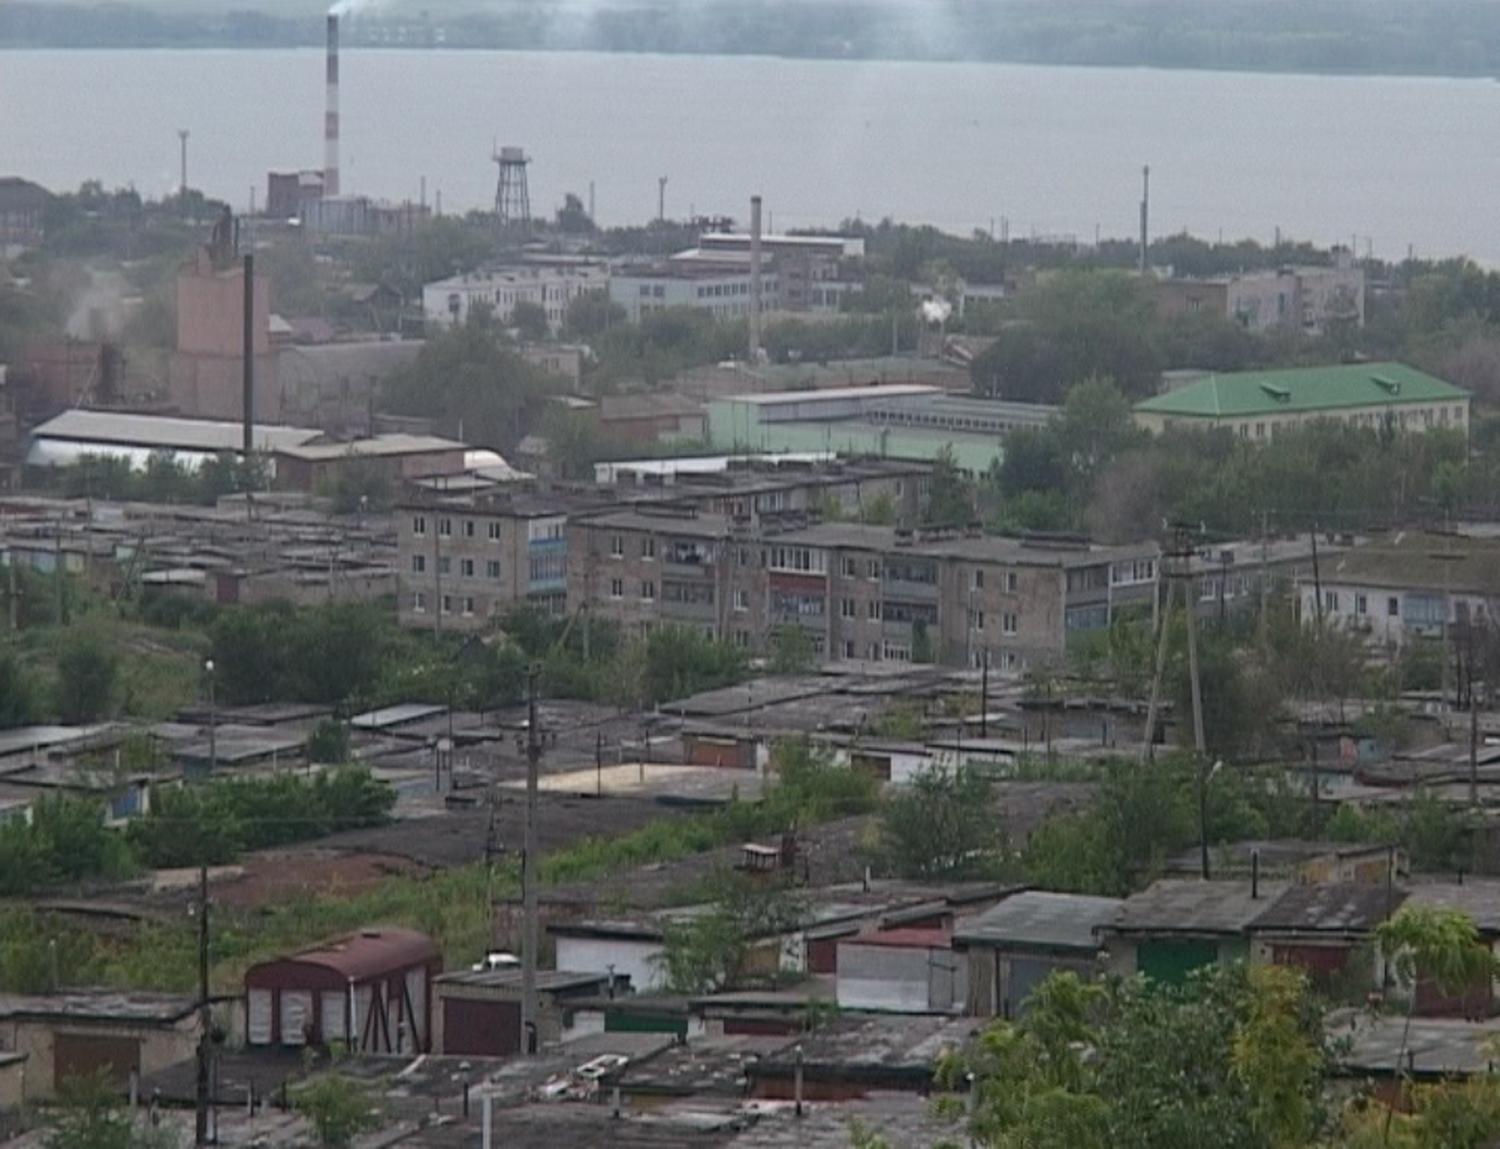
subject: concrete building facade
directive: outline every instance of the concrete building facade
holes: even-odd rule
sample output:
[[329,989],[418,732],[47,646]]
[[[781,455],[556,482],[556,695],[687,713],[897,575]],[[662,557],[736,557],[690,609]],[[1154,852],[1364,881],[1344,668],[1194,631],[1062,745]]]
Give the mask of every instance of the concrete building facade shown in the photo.
[[427,323],[442,328],[464,324],[476,307],[487,307],[500,324],[512,323],[517,304],[531,304],[542,308],[546,313],[549,325],[554,332],[561,328],[568,307],[576,298],[590,293],[610,291],[610,278],[607,268],[601,264],[583,263],[563,266],[511,265],[459,275],[424,285],[422,292],[423,315]]
[[778,626],[799,627],[820,659],[920,661],[1015,671],[1061,658],[1072,632],[1103,630],[1122,610],[1153,610],[1158,576],[1158,549],[1154,543],[1118,548],[952,532],[916,532],[860,524],[807,522],[806,516],[752,520],[650,506],[581,516],[568,523],[568,601],[571,609],[587,608],[640,633],[661,625],[683,625],[760,654]]

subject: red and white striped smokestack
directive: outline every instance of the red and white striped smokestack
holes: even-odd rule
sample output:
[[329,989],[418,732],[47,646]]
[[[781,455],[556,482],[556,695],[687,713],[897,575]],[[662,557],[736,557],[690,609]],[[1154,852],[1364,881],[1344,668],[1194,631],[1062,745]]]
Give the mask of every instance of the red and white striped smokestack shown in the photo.
[[330,12],[327,17],[326,90],[326,103],[324,132],[325,146],[325,159],[323,193],[326,198],[339,195],[339,19],[336,13]]

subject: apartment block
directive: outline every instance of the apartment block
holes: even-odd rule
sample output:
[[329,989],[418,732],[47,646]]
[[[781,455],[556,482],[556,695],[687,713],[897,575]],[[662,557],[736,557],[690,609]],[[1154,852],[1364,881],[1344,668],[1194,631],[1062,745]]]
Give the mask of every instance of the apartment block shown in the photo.
[[404,626],[480,631],[514,606],[528,604],[552,612],[564,610],[567,586],[566,524],[569,514],[585,507],[598,507],[599,499],[584,496],[498,495],[480,493],[463,497],[431,496],[408,501],[397,509],[397,568],[400,576],[398,618]]
[[570,609],[584,605],[640,633],[660,625],[688,625],[761,654],[774,628],[789,625],[803,629],[820,658],[909,661],[926,658],[948,665],[1018,670],[1061,657],[1073,632],[1102,630],[1123,609],[1154,610],[1160,556],[1154,543],[1131,547],[1098,547],[1083,541],[1008,538],[953,532],[915,532],[888,527],[810,521],[806,515],[765,516],[758,520],[643,505],[579,517],[568,525]]

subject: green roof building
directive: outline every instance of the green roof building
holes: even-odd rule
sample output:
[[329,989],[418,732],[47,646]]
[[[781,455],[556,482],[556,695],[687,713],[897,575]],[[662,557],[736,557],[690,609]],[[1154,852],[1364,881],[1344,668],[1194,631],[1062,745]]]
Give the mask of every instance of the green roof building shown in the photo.
[[1421,431],[1442,428],[1468,432],[1471,393],[1401,363],[1384,362],[1273,371],[1210,374],[1184,386],[1134,405],[1137,424],[1155,433],[1174,427],[1228,428],[1244,439],[1269,440],[1282,430],[1320,420],[1330,420],[1364,428]]

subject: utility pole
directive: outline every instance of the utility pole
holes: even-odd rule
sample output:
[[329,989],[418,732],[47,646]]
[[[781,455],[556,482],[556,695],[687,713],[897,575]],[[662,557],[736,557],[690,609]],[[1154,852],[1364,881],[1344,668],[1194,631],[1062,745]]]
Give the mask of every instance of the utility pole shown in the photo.
[[665,191],[668,181],[668,177],[664,175],[658,178],[658,221],[662,223],[666,223],[665,208]]
[[524,1054],[531,1055],[540,1043],[537,1038],[537,999],[536,990],[538,959],[538,863],[536,839],[536,821],[541,750],[537,716],[538,669],[533,665],[528,674],[528,708],[526,754],[527,765],[522,867],[523,901],[522,999],[521,1030]]
[[198,983],[200,1035],[197,1048],[195,1126],[195,1145],[202,1146],[209,1143],[210,1075],[211,1043],[211,1016],[209,999],[209,929],[208,874],[206,864],[199,867],[198,930]]

